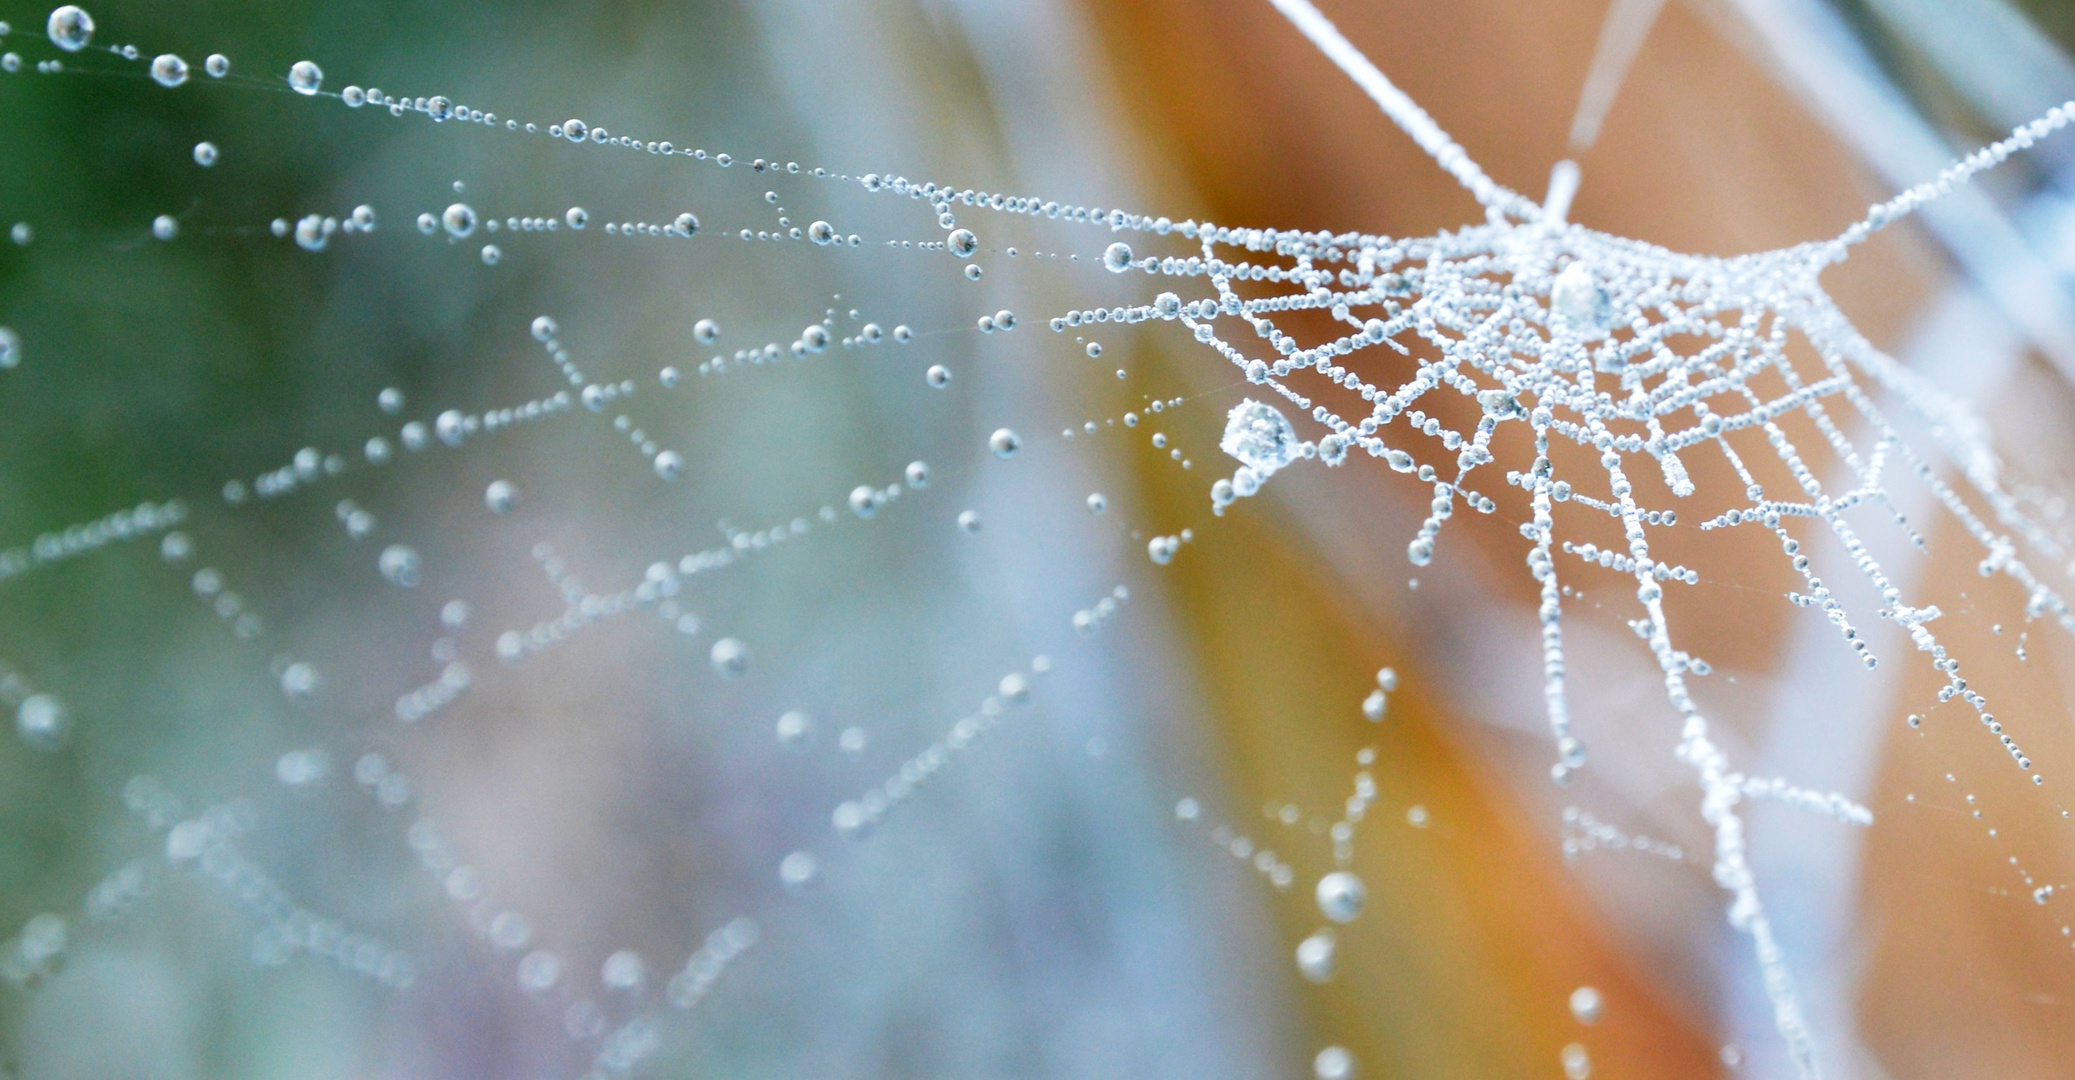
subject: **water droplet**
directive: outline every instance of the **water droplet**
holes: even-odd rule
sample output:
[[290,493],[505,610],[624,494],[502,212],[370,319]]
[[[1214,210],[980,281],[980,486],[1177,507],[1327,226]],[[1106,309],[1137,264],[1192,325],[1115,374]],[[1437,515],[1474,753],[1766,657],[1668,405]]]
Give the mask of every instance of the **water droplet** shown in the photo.
[[818,875],[818,861],[813,854],[805,851],[795,851],[782,858],[779,869],[780,881],[789,892],[802,892],[811,887]]
[[76,5],[64,5],[51,12],[47,24],[47,33],[52,43],[62,50],[76,53],[87,46],[95,29],[95,23],[89,14]]
[[159,215],[152,224],[152,233],[155,238],[161,241],[171,241],[178,235],[179,227],[178,221],[170,215]]
[[1591,1075],[1591,1065],[1588,1051],[1582,1044],[1572,1043],[1563,1047],[1560,1053],[1560,1060],[1566,1080],[1588,1080]]
[[1134,254],[1132,248],[1121,241],[1108,246],[1104,253],[1103,260],[1105,268],[1114,273],[1121,273],[1132,268]]
[[1366,889],[1362,881],[1351,872],[1335,871],[1322,877],[1315,888],[1316,899],[1321,912],[1333,922],[1344,924],[1351,922],[1362,912],[1366,899]]
[[400,587],[411,588],[419,584],[421,577],[421,561],[417,552],[407,545],[394,544],[384,549],[378,558],[378,568],[383,577]]
[[621,949],[608,956],[601,968],[601,983],[607,988],[617,990],[633,990],[639,988],[645,979],[645,966],[639,954],[630,949]]
[[1098,342],[1088,342],[1084,351],[1089,358],[1099,358],[1102,354],[1104,350],[1102,344]]
[[522,958],[517,969],[518,982],[522,989],[534,993],[542,993],[553,987],[560,977],[562,968],[561,962],[555,953],[537,949]]
[[151,77],[162,86],[170,88],[180,86],[189,80],[189,65],[179,56],[169,53],[156,56],[150,66]]
[[947,386],[951,382],[952,374],[949,369],[941,365],[932,365],[926,372],[926,380],[931,387],[941,389]]
[[1336,969],[1336,942],[1331,934],[1321,931],[1302,940],[1295,949],[1295,962],[1302,976],[1313,983],[1325,983],[1331,979]]
[[1086,502],[1088,509],[1091,514],[1099,515],[1105,512],[1108,506],[1108,499],[1100,492],[1090,494],[1087,498]]
[[817,220],[810,225],[807,230],[807,235],[813,243],[824,246],[829,244],[836,239],[835,229],[826,221]]
[[425,110],[427,116],[435,122],[443,122],[451,118],[454,113],[454,108],[451,100],[441,95],[434,95],[427,99]]
[[496,244],[486,244],[481,250],[480,257],[482,262],[487,266],[494,266],[501,260],[501,250]]
[[980,517],[975,511],[967,509],[961,512],[957,517],[956,522],[959,529],[966,533],[971,534],[979,532],[982,525]]
[[299,661],[290,664],[281,670],[280,684],[284,694],[292,698],[305,698],[314,693],[318,682],[318,675],[315,668],[309,663]]
[[405,397],[402,391],[394,387],[388,387],[380,391],[377,396],[377,405],[382,412],[389,415],[399,415],[405,404]]
[[1253,470],[1260,479],[1265,479],[1300,455],[1299,443],[1293,428],[1282,414],[1271,406],[1247,398],[1228,413],[1226,427],[1220,442],[1220,449]]
[[588,213],[583,207],[572,207],[565,213],[565,222],[571,229],[582,230],[588,222]]
[[1574,261],[1558,274],[1551,290],[1551,306],[1554,312],[1562,317],[1573,331],[1588,339],[1604,336],[1610,327],[1613,314],[1610,299],[1583,261]]
[[1589,1025],[1596,1024],[1603,1014],[1604,1001],[1600,992],[1592,986],[1580,986],[1572,992],[1569,998],[1569,1006],[1573,1016],[1580,1024]]
[[718,639],[711,647],[709,657],[712,666],[716,672],[726,678],[734,678],[746,672],[750,662],[749,648],[741,641],[732,637]]
[[675,221],[674,226],[677,233],[680,237],[688,238],[696,235],[700,227],[699,219],[693,214],[688,212],[679,214]]
[[1358,1072],[1357,1063],[1352,1053],[1344,1048],[1336,1045],[1323,1048],[1314,1058],[1313,1067],[1316,1080],[1354,1080]]
[[485,492],[485,504],[491,512],[502,515],[510,513],[514,508],[518,500],[518,492],[515,486],[506,480],[495,480],[488,485]]
[[18,734],[25,743],[38,750],[53,751],[62,745],[69,731],[70,723],[69,714],[59,700],[47,693],[38,693],[25,698],[18,707],[16,717]]
[[653,467],[660,478],[667,481],[674,480],[680,475],[683,467],[683,459],[674,451],[664,450],[657,453],[653,460]]
[[213,78],[223,78],[230,72],[231,63],[228,57],[220,54],[212,54],[205,59],[204,66],[205,71]]
[[327,225],[328,220],[320,215],[312,214],[302,218],[294,225],[294,236],[296,244],[305,250],[315,252],[324,250],[328,243],[332,230]]
[[20,335],[10,327],[0,326],[0,370],[11,369],[18,366],[21,362],[23,353]]
[[441,223],[448,234],[456,239],[465,238],[472,234],[476,229],[478,217],[472,207],[462,203],[455,203],[448,206],[441,216]]
[[905,480],[910,488],[919,490],[927,487],[930,476],[930,471],[928,465],[921,461],[910,462],[905,471]]
[[193,149],[193,159],[198,166],[209,167],[215,164],[219,156],[218,148],[211,142],[198,142]]
[[947,239],[947,249],[958,258],[969,258],[978,251],[978,238],[971,230],[959,229],[950,233]]
[[288,85],[298,93],[308,96],[313,96],[319,92],[324,74],[316,63],[304,59],[293,64],[288,75]]
[[1012,457],[1020,448],[1021,443],[1020,438],[1012,429],[1001,428],[993,432],[989,439],[989,446],[996,457],[1006,459]]
[[720,333],[720,329],[717,323],[709,318],[702,318],[695,323],[694,330],[695,339],[702,344],[711,344],[716,341]]
[[964,275],[968,280],[976,282],[980,280],[984,272],[983,268],[978,264],[969,264],[964,269]]
[[777,738],[782,747],[797,752],[810,748],[814,740],[816,729],[815,723],[809,715],[799,710],[791,710],[778,717],[775,729]]
[[904,324],[895,326],[893,334],[894,338],[897,343],[905,344],[909,342],[913,339],[914,333],[911,328]]

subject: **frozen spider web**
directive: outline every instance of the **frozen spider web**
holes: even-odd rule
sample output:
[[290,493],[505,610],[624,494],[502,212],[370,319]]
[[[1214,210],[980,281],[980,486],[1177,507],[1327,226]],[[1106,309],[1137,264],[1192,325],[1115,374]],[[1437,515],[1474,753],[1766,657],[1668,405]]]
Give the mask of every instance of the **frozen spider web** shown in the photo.
[[[1964,407],[1874,347],[1825,294],[1818,277],[1873,233],[2069,123],[2075,102],[2056,108],[1927,182],[1877,206],[1838,238],[1732,258],[1693,257],[1565,221],[1580,174],[1569,161],[1554,170],[1548,201],[1539,205],[1498,184],[1305,0],[1271,1],[1486,209],[1487,222],[1433,236],[1407,238],[1183,225],[1201,254],[1142,258],[1122,241],[1109,248],[1107,267],[1201,281],[1197,298],[1166,292],[1123,318],[1178,320],[1202,343],[1329,431],[1302,443],[1272,407],[1251,400],[1234,409],[1223,448],[1243,464],[1211,491],[1216,511],[1256,492],[1270,473],[1300,457],[1336,467],[1358,450],[1432,485],[1431,511],[1407,546],[1410,563],[1425,566],[1457,506],[1489,514],[1498,506],[1478,485],[1519,488],[1531,498],[1526,565],[1540,586],[1544,692],[1560,784],[1586,760],[1566,707],[1560,564],[1564,556],[1633,577],[1644,636],[1680,723],[1676,755],[1697,773],[1703,819],[1714,829],[1714,879],[1731,895],[1730,922],[1753,940],[1779,1030],[1804,1076],[1818,1075],[1809,1031],[1745,855],[1739,803],[1768,798],[1865,826],[1872,813],[1841,796],[1739,771],[1716,744],[1688,683],[1707,668],[1675,645],[1663,602],[1666,589],[1698,583],[1699,572],[1652,557],[1651,535],[1680,523],[1676,509],[1644,505],[1633,479],[1648,470],[1680,500],[1697,494],[1685,459],[1719,454],[1744,482],[1736,504],[1697,523],[1700,529],[1753,528],[1776,535],[1805,587],[1789,599],[1820,611],[1869,669],[1879,662],[1787,528],[1794,519],[1812,519],[1834,534],[1883,603],[1876,616],[1900,625],[1946,680],[1938,699],[1965,701],[2021,771],[2035,767],[1932,631],[1938,608],[1912,605],[1867,549],[1845,512],[1870,505],[1923,548],[1883,485],[1894,472],[1924,484],[1982,548],[1981,573],[2008,575],[2026,591],[2028,617],[2048,616],[2075,631],[2066,601],[2019,557],[2019,539],[2056,564],[2067,552],[2003,485],[1985,431]],[[1849,488],[1827,487],[1779,422],[1805,416],[1850,472]],[[1611,548],[1559,539],[1556,512],[1564,504],[1619,522],[1625,544]],[[1452,394],[1475,399],[1482,415],[1473,430],[1455,430],[1425,411]],[[1376,348],[1416,360],[1416,373],[1392,386],[1364,376]],[[1533,460],[1502,462],[1492,447],[1508,423],[1532,432]],[[1286,330],[1292,312],[1326,312],[1345,332],[1327,341]],[[1990,511],[1982,516],[1938,474],[1937,454],[1953,462]],[[1598,454],[1598,470],[1558,471],[1551,448],[1565,443]],[[1906,441],[1876,392],[1935,435],[1923,450]],[[1763,484],[1742,455],[1768,454],[1787,470],[1793,486]],[[1324,401],[1295,389],[1289,376],[1314,371],[1343,391]],[[1165,224],[1113,213],[1112,227],[1165,234]],[[1251,357],[1239,343],[1249,330],[1273,355]],[[1282,287],[1248,299],[1238,289],[1253,281]]]

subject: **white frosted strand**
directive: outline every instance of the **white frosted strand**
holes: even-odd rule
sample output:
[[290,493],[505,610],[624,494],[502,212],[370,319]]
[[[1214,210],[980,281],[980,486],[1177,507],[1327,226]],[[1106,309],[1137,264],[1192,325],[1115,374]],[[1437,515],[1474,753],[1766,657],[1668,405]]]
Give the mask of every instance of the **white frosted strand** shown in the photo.
[[983,699],[974,714],[957,720],[946,734],[903,762],[888,778],[856,798],[839,804],[831,813],[831,825],[840,836],[857,836],[874,826],[932,776],[1004,720],[1011,708],[1020,708],[1031,702],[1031,677],[1051,671],[1051,659],[1041,656],[1028,671],[1013,671],[999,679],[996,692]]
[[[1204,819],[1202,805],[1194,797],[1184,797],[1175,804],[1176,817],[1223,854],[1247,865],[1276,892],[1287,892],[1296,880],[1296,869],[1261,842],[1228,824],[1209,825]],[[1325,945],[1311,945],[1312,950],[1323,948],[1324,956],[1299,960],[1300,966],[1313,981],[1321,981],[1330,976],[1331,944],[1328,940]],[[1298,821],[1298,810],[1293,804],[1281,808],[1288,815],[1278,819],[1286,827]],[[1336,831],[1336,846],[1344,844]],[[1306,949],[1300,947],[1299,956],[1304,957]]]
[[1599,850],[1630,851],[1674,862],[1686,862],[1687,854],[1682,846],[1639,834],[1631,835],[1575,806],[1567,806],[1560,815],[1564,829],[1563,852],[1568,860]]
[[1781,778],[1732,777],[1745,798],[1771,800],[1834,818],[1844,823],[1871,827],[1874,819],[1871,811],[1839,794],[1813,791],[1790,783]]
[[1743,824],[1735,809],[1743,794],[1739,780],[1709,736],[1707,723],[1690,699],[1666,626],[1660,602],[1647,601],[1651,647],[1663,674],[1667,695],[1683,718],[1677,756],[1695,770],[1703,792],[1701,810],[1703,819],[1714,828],[1716,846],[1713,873],[1717,884],[1732,894],[1730,923],[1751,937],[1777,1027],[1804,1080],[1819,1080],[1812,1037],[1806,1025],[1789,970],[1777,946],[1744,851]]
[[399,990],[408,989],[416,979],[416,962],[375,937],[302,906],[235,845],[236,838],[251,829],[253,811],[247,803],[217,804],[193,818],[179,821],[153,812],[160,804],[177,804],[154,779],[137,776],[125,787],[125,801],[156,831],[165,831],[165,860],[210,880],[239,907],[264,921],[253,948],[253,960],[264,966],[278,966],[298,952],[328,961],[346,971]]
[[2075,119],[2075,100],[2054,107],[2034,120],[2016,126],[2010,135],[1955,162],[1936,177],[1910,188],[1888,200],[1871,206],[1865,217],[1829,243],[1831,259],[1842,259],[1850,246],[1860,243],[1877,231],[1909,215],[1922,206],[1969,182],[1977,174],[1999,165],[2012,154],[2059,130]]
[[[700,631],[698,617],[682,610],[676,598],[689,579],[722,569],[848,518],[865,519],[876,515],[879,509],[898,500],[906,485],[899,480],[882,488],[862,486],[852,492],[853,513],[846,515],[825,504],[815,514],[796,516],[788,522],[757,530],[724,529],[727,544],[687,554],[674,561],[654,561],[639,584],[608,593],[589,592],[561,571],[562,561],[544,544],[535,546],[535,555],[562,596],[566,605],[562,613],[523,630],[509,629],[497,636],[495,652],[505,663],[517,663],[559,645],[595,623],[641,609],[651,609],[687,637]],[[857,512],[860,491],[868,512]]]
[[1664,5],[1664,0],[1611,0],[1604,18],[1591,62],[1569,130],[1569,153],[1580,156],[1596,142],[1606,115],[1613,104],[1630,68]]
[[150,535],[171,528],[185,519],[188,510],[182,501],[175,499],[160,503],[142,503],[135,507],[116,511],[96,519],[40,534],[26,546],[0,550],[0,583],[40,567],[93,552],[111,543]]
[[1394,84],[1339,32],[1337,28],[1307,0],[1269,0],[1273,5],[1367,94],[1395,124],[1476,198],[1479,203],[1525,221],[1539,220],[1540,208],[1533,202],[1491,180],[1457,143],[1419,106]]

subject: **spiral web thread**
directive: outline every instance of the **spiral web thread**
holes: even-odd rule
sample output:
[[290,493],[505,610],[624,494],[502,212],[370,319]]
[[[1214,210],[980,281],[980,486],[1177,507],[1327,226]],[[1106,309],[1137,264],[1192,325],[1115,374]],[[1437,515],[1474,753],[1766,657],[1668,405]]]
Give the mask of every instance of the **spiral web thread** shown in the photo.
[[[1490,179],[1466,152],[1304,0],[1270,0],[1488,211],[1486,223],[1418,238],[1232,228],[870,174],[783,168],[804,180],[830,180],[929,205],[947,240],[923,246],[967,258],[975,246],[954,205],[1093,226],[1182,253],[1142,256],[1120,240],[1104,256],[1107,269],[1179,279],[1198,295],[1163,292],[1144,305],[1071,311],[1051,320],[1054,331],[1094,323],[1171,321],[1326,430],[1317,440],[1286,439],[1280,461],[1248,465],[1211,488],[1216,512],[1253,493],[1275,468],[1299,459],[1337,467],[1358,449],[1433,486],[1431,510],[1406,550],[1422,566],[1458,504],[1489,515],[1499,507],[1475,482],[1519,487],[1531,502],[1526,563],[1540,587],[1544,694],[1560,783],[1585,763],[1567,713],[1559,554],[1634,578],[1644,636],[1681,725],[1675,754],[1696,773],[1732,925],[1752,938],[1780,1031],[1804,1076],[1816,1076],[1811,1038],[1745,855],[1741,803],[1773,800],[1863,826],[1872,813],[1840,796],[1738,771],[1717,746],[1687,684],[1707,666],[1674,646],[1663,590],[1699,582],[1698,572],[1652,557],[1652,531],[1677,526],[1677,512],[1644,506],[1630,473],[1654,468],[1676,498],[1696,494],[1684,457],[1719,454],[1744,482],[1743,503],[1699,523],[1701,530],[1753,527],[1777,536],[1804,585],[1792,602],[1820,610],[1869,669],[1878,661],[1786,527],[1795,518],[1815,518],[1835,535],[1895,622],[1947,680],[1939,698],[1965,700],[2023,771],[2033,766],[1931,630],[1939,609],[1911,605],[1867,551],[1845,512],[1868,505],[1922,548],[1882,486],[1891,468],[1913,474],[1982,547],[1981,573],[2007,575],[2028,593],[2027,613],[2075,630],[2075,616],[2019,555],[2020,542],[2055,563],[2069,552],[2003,485],[1983,428],[1963,407],[1873,347],[1825,295],[1817,277],[1869,235],[2068,123],[2072,102],[1893,199],[1831,240],[1735,258],[1695,257],[1586,229]],[[142,777],[124,794],[181,863],[192,861],[268,922],[273,952],[311,951],[387,985],[410,986],[413,964],[374,938],[316,915],[283,892],[232,844],[249,825],[231,805],[183,821],[175,796]],[[516,665],[602,619],[646,609],[690,634],[676,597],[695,578],[847,520],[829,506],[759,530],[730,530],[726,545],[653,564],[638,583],[600,594],[586,590],[545,546],[534,554],[568,606],[561,617],[499,636],[496,653]],[[408,423],[398,434],[405,448],[463,444],[516,426],[614,410],[638,385],[589,382],[543,317],[532,328],[572,387],[511,408],[441,414],[431,429]],[[432,97],[318,89],[299,64],[292,88],[374,113],[563,139],[589,150],[637,150],[727,167],[729,157],[565,123],[539,128]],[[1022,703],[1052,662],[1040,656],[880,786],[837,807],[831,824],[847,836],[876,821]],[[116,541],[163,532],[193,511],[176,499],[99,519],[0,555],[0,581]],[[665,990],[667,1002],[689,1009],[761,931],[740,917],[718,928]],[[626,1073],[656,1049],[658,1010],[645,1006],[607,1034],[602,1016],[583,1016],[599,1072]],[[290,494],[353,467],[344,457],[309,451],[252,482],[226,483],[225,502]],[[483,891],[424,817],[408,842],[456,902],[475,903]],[[461,696],[481,677],[458,662],[397,702],[397,719],[414,724]],[[1813,425],[1852,478],[1848,491],[1829,491],[1779,424],[1795,413]],[[245,639],[267,632],[215,569],[197,572],[194,591]],[[1620,523],[1622,550],[1557,539],[1558,504]],[[411,781],[373,754],[354,766],[354,781],[387,807],[410,801]],[[1900,431],[1888,408],[1922,426],[1989,511],[1984,517]],[[96,887],[88,909],[114,912],[151,890],[151,876],[131,862]],[[1447,391],[1475,399],[1482,416],[1472,431],[1452,430],[1417,406]],[[1493,438],[1509,423],[1529,429],[1536,456],[1499,477]],[[1565,442],[1596,451],[1602,476],[1559,477],[1550,449]],[[508,909],[478,930],[507,950],[533,944],[525,916]],[[692,237],[699,225],[688,213],[668,224],[628,223],[609,231],[628,240]],[[1744,460],[1758,437],[1792,478],[1792,489],[1768,490]],[[312,217],[275,233],[318,252],[342,230],[336,219]],[[46,924],[18,939],[4,961],[16,973],[50,959]],[[626,423],[617,425],[665,481],[682,461]],[[852,516],[869,519],[902,495],[900,481],[852,493]],[[1338,338],[1300,345],[1293,313],[1323,314],[1346,329]],[[1377,348],[1417,371],[1393,387],[1364,377]],[[537,948],[519,962],[521,980],[556,984],[556,956]],[[777,344],[700,367],[701,376],[785,358]],[[808,327],[788,351],[802,357],[832,344],[829,321]],[[395,582],[416,573],[415,554],[392,546],[381,567]],[[813,878],[813,855],[795,851],[780,866],[788,885]],[[314,674],[299,662],[280,671],[285,694],[309,693]],[[474,211],[452,207],[441,227],[458,238],[475,231]],[[1339,389],[1316,399],[1297,388],[1297,374],[1318,374]],[[191,539],[171,532],[160,549],[174,563],[192,558]],[[1292,429],[1256,402],[1245,415],[1273,433]],[[1097,626],[1128,593],[1120,588],[1076,626]],[[340,522],[357,537],[374,523],[342,502]],[[376,435],[364,447],[370,466],[391,460],[388,439]],[[512,219],[518,233],[556,230],[555,217]],[[372,209],[345,218],[344,237],[374,227]],[[823,246],[847,239],[819,221],[804,236]],[[842,343],[876,346],[886,334],[874,324]],[[1154,538],[1154,562],[1174,558],[1176,537]],[[1259,358],[1237,344],[1247,329],[1273,353]],[[1402,419],[1402,446],[1381,434]],[[8,703],[30,697],[16,677]]]

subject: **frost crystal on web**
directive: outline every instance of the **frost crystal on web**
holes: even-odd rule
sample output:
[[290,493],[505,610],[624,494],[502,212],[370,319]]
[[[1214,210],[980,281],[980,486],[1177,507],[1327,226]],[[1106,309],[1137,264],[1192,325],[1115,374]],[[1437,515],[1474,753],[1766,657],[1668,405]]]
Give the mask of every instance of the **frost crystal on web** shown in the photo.
[[1230,411],[1220,445],[1222,451],[1238,460],[1264,479],[1301,456],[1303,448],[1287,419],[1271,406],[1247,399]]

